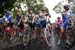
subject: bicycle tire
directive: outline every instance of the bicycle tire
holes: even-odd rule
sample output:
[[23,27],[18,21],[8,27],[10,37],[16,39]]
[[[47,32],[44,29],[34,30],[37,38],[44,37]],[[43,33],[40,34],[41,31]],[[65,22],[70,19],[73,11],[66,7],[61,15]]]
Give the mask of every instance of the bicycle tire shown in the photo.
[[67,44],[65,41],[65,48],[69,49],[74,46],[75,39],[74,35],[75,37],[74,32],[71,28],[70,30],[67,30],[69,38],[68,40],[70,43],[71,44]]
[[23,41],[24,46],[27,46],[30,40],[30,29],[29,26],[27,32],[23,32],[25,33],[23,36],[22,43]]
[[48,46],[51,47],[51,40],[50,33],[48,29],[45,29],[45,34],[44,32],[45,38],[45,40]]

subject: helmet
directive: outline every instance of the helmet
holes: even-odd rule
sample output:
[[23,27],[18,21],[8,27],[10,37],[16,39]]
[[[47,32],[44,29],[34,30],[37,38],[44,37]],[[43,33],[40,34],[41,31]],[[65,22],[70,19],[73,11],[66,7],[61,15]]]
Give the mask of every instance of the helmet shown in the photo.
[[57,19],[62,19],[59,17],[57,17]]
[[10,27],[5,27],[4,31],[5,29],[5,32],[8,32],[10,29]]
[[69,10],[70,7],[67,3],[65,6],[64,4],[64,9],[67,10]]
[[31,7],[28,8],[28,13],[30,13],[30,11],[33,11],[33,8]]

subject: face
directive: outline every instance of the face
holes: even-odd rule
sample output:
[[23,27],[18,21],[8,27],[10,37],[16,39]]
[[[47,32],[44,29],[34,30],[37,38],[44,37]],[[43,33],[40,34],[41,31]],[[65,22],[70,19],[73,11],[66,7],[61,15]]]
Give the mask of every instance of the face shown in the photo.
[[18,15],[21,13],[19,12],[15,13]]
[[46,12],[40,11],[39,15],[41,16],[45,16],[46,14]]
[[32,9],[31,11],[30,9],[29,13],[33,13]]
[[17,27],[15,26],[17,25],[13,24],[13,28]]

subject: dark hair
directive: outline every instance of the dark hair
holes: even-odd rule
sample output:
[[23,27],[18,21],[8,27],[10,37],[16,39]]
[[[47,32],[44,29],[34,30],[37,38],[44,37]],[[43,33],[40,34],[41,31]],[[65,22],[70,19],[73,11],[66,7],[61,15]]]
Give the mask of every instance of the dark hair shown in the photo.
[[46,11],[46,8],[41,8],[41,11]]
[[31,13],[29,12],[34,10],[32,8],[28,8],[28,13]]
[[59,17],[57,17],[57,19],[62,19]]
[[64,9],[68,11],[70,6],[68,5],[64,5]]

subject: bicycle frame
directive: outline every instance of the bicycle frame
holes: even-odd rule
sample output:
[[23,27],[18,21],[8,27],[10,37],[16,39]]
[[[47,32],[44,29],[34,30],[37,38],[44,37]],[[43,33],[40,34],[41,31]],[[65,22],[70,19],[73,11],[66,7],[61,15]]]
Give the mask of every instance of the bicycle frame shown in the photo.
[[[67,26],[65,29],[63,37],[64,37],[64,43],[66,48],[71,48],[74,44],[75,39],[74,30],[72,26]],[[70,42],[70,44],[67,44],[66,41],[67,40],[71,41]],[[71,36],[73,37],[70,37]],[[72,39],[69,39],[70,38]],[[73,41],[72,42],[72,40],[73,40]]]

